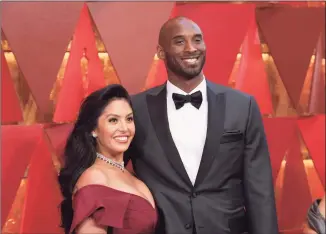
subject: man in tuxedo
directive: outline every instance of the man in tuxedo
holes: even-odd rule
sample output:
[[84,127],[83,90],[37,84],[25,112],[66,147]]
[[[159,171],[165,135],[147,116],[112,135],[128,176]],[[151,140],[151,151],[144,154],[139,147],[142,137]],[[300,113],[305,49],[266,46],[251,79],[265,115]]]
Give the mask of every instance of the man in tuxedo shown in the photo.
[[132,161],[134,169],[139,178],[145,182],[153,194],[156,201],[159,218],[156,234],[240,234],[244,233],[257,234],[278,234],[278,229],[270,160],[261,115],[255,99],[251,96],[235,90],[212,83],[205,78],[202,70],[205,63],[206,48],[202,31],[197,24],[185,17],[177,17],[166,22],[161,28],[157,50],[158,57],[164,61],[167,69],[168,80],[165,84],[148,90],[132,97],[136,130],[136,135],[127,155]]

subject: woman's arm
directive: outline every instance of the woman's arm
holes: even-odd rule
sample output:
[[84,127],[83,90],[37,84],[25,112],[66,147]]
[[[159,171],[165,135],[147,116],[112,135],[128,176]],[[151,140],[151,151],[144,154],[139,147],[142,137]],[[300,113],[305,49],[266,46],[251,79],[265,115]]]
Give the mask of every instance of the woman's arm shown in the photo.
[[107,227],[97,225],[94,220],[90,217],[81,223],[76,229],[76,234],[107,234]]
[[[77,191],[85,186],[95,184],[106,185],[107,181],[107,178],[103,172],[97,168],[91,167],[86,170],[80,177],[75,186],[74,193],[74,195]],[[106,226],[102,226],[97,224],[94,219],[90,216],[84,220],[77,226],[75,230],[76,234],[107,234],[107,231],[108,227]]]

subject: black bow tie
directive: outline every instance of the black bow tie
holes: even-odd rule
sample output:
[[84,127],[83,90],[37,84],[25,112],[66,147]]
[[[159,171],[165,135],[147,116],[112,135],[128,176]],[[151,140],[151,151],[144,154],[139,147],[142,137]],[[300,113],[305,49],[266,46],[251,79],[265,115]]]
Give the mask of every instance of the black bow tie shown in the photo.
[[190,95],[185,95],[174,93],[172,95],[173,100],[175,104],[177,110],[184,106],[184,104],[189,102],[195,107],[198,109],[200,108],[202,101],[202,95],[201,91],[198,91]]

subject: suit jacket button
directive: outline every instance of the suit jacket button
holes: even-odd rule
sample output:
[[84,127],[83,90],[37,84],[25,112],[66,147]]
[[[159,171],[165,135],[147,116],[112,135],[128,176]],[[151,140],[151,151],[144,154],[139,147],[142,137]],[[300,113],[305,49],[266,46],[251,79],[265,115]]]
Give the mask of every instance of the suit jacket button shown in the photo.
[[190,229],[191,227],[191,223],[190,225],[189,223],[185,225],[186,230],[187,229]]
[[192,195],[193,198],[196,198],[197,197],[197,193],[195,192],[193,192]]

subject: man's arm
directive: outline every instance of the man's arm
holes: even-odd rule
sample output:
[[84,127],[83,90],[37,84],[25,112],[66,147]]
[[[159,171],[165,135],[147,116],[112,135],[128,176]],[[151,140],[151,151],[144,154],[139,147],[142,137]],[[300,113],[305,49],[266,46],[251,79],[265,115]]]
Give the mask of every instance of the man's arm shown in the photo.
[[270,158],[265,133],[262,119],[260,111],[255,99],[251,96],[249,114],[246,132],[246,138],[244,154],[244,187],[245,193],[246,209],[248,216],[250,234],[278,234],[278,228],[273,182]]

